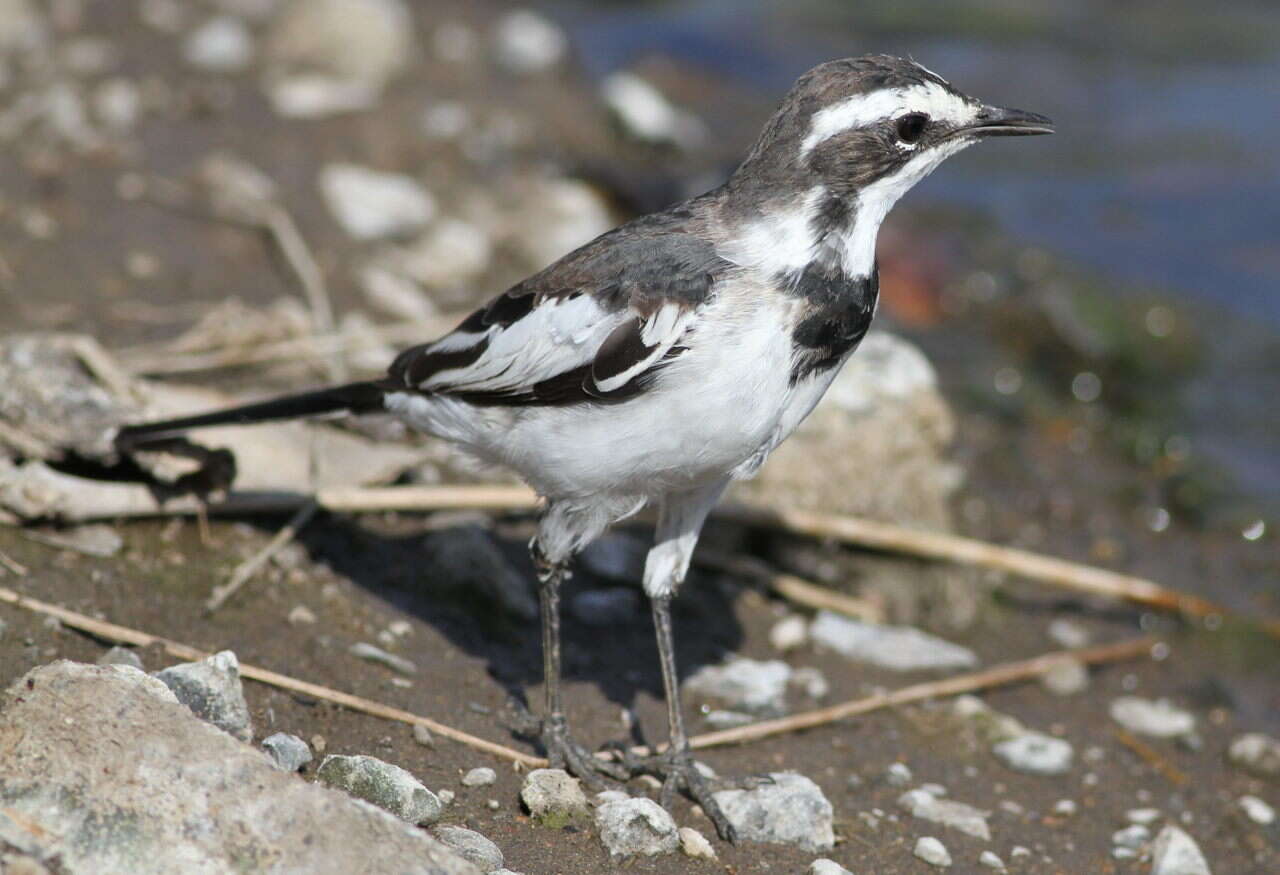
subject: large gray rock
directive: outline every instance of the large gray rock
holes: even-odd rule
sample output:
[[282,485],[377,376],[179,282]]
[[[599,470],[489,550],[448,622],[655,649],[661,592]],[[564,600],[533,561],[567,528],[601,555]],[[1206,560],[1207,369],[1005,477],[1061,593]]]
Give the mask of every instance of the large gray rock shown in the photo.
[[604,802],[596,811],[596,824],[602,842],[613,857],[650,856],[674,853],[681,845],[676,825],[670,814],[649,798],[619,798]]
[[817,785],[806,777],[792,773],[772,773],[773,782],[750,789],[724,790],[713,795],[742,840],[781,844],[793,844],[812,852],[830,850],[834,843],[832,806]]
[[448,875],[475,875],[480,871],[420,831],[378,809],[275,770],[259,752],[193,716],[162,683],[126,665],[93,666],[61,661],[33,670],[7,689],[0,708],[0,841],[68,875],[213,875],[230,871],[335,873],[367,871]]
[[317,779],[387,811],[410,823],[421,825],[431,824],[440,819],[444,806],[440,799],[403,768],[370,756],[328,755],[316,772]]
[[202,661],[178,664],[155,673],[155,677],[171,689],[180,702],[186,705],[198,716],[243,741],[251,741],[253,734],[252,724],[240,677],[238,660],[232,651],[222,651]]

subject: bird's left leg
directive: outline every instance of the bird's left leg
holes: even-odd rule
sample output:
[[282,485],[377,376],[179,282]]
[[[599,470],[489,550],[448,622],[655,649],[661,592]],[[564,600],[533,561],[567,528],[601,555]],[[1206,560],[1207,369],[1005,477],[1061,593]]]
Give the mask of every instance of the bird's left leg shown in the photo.
[[647,556],[644,577],[644,587],[651,600],[670,731],[668,748],[660,754],[641,760],[629,760],[628,765],[636,771],[654,774],[664,779],[660,801],[668,809],[677,790],[685,789],[714,823],[719,836],[726,841],[735,841],[735,831],[713,796],[712,782],[699,771],[692,756],[681,710],[671,616],[671,599],[687,572],[700,531],[706,517],[727,484],[727,480],[695,491],[668,496],[662,503],[654,546]]

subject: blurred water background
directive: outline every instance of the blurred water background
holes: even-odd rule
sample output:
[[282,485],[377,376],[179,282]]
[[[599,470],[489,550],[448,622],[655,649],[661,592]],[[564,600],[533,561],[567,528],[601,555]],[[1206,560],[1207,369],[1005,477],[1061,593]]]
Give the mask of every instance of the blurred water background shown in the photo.
[[[910,195],[906,207],[949,205],[990,218],[1011,239],[1038,246],[1092,274],[1095,294],[1172,302],[1197,329],[1196,366],[1178,388],[1178,410],[1166,425],[1179,446],[1190,445],[1245,493],[1273,509],[1280,500],[1280,419],[1273,400],[1280,385],[1280,46],[1280,5],[1240,0],[1208,4],[1183,0],[961,0],[946,3],[912,0],[762,2],[758,0],[682,0],[678,2],[594,2],[563,0],[542,6],[569,28],[584,67],[596,77],[655,59],[761,96],[762,114],[744,118],[740,102],[704,102],[697,107],[717,139],[740,144],[750,139],[767,109],[802,71],[824,59],[875,51],[911,56],[982,98],[1049,114],[1060,132],[1028,148],[973,148]],[[1131,387],[1129,395],[1165,391],[1158,380]],[[1121,357],[1135,361],[1145,354],[1140,346]],[[1158,303],[1148,316],[1163,319]]]

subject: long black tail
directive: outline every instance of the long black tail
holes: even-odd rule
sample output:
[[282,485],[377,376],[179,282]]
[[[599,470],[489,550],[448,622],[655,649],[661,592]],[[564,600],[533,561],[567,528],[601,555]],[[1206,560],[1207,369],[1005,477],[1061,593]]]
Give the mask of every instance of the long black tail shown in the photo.
[[115,446],[121,453],[152,442],[170,438],[192,429],[216,425],[245,424],[304,417],[340,411],[367,413],[383,410],[384,388],[375,382],[359,382],[297,394],[289,395],[247,405],[185,417],[121,427],[115,438]]

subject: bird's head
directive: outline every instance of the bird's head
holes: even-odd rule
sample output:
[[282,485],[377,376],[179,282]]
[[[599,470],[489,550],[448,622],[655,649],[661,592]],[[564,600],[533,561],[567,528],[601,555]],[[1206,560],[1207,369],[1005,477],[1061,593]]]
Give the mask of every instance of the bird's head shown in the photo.
[[773,192],[804,192],[821,185],[827,197],[848,201],[858,197],[877,200],[885,210],[947,157],[986,137],[1053,133],[1052,123],[1043,115],[987,105],[961,92],[939,76],[913,61],[882,54],[825,62],[802,76],[784,99],[735,177],[737,185],[752,179]]

